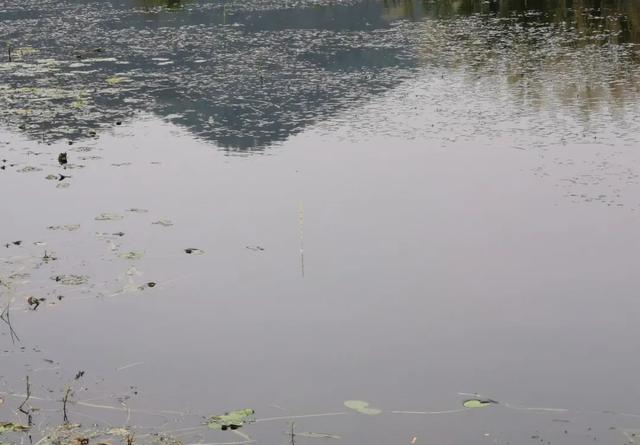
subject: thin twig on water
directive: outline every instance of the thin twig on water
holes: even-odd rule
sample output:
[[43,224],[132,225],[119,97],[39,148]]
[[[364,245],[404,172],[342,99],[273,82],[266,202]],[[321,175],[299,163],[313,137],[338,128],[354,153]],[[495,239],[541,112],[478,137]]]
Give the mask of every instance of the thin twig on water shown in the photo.
[[295,422],[290,422],[290,445],[295,445]]
[[11,323],[10,314],[10,301],[8,301],[6,306],[0,314],[0,318],[9,328],[10,335],[13,345],[16,341],[20,341],[20,338],[18,336]]
[[63,422],[65,425],[70,423],[69,422],[67,411],[67,405],[69,396],[71,393],[71,388],[67,386],[63,400]]
[[302,202],[300,202],[299,207],[299,229],[300,251],[301,276],[304,278],[305,273],[304,256],[304,206]]
[[25,400],[19,405],[18,410],[22,413],[27,416],[28,424],[30,427],[32,424],[32,416],[30,410],[26,410],[24,407],[25,405],[29,400],[31,396],[31,389],[29,377],[27,374],[26,379],[26,395]]

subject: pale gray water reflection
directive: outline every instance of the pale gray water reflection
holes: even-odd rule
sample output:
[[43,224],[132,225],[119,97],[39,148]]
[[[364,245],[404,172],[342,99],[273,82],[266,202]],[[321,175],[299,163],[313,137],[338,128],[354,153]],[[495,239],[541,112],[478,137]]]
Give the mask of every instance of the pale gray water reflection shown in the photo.
[[[637,215],[627,208],[570,204],[555,187],[554,178],[542,179],[531,173],[539,164],[539,152],[493,147],[491,138],[473,145],[463,141],[429,145],[422,139],[403,141],[382,129],[357,142],[352,129],[336,123],[331,136],[321,127],[292,139],[272,156],[229,158],[174,127],[151,120],[123,127],[86,147],[104,157],[74,172],[70,188],[62,190],[38,178],[60,169],[48,160],[39,165],[43,172],[4,174],[2,188],[11,199],[11,218],[2,220],[3,241],[23,241],[3,249],[3,275],[30,274],[12,279],[13,325],[22,341],[13,346],[4,330],[3,391],[23,393],[24,375],[29,373],[37,396],[52,400],[31,402],[48,410],[36,415],[46,425],[60,421],[60,400],[66,384],[75,388],[72,421],[133,425],[137,435],[162,430],[188,442],[228,441],[230,437],[201,428],[181,433],[173,430],[199,425],[204,416],[242,407],[255,408],[261,421],[242,430],[263,444],[287,440],[288,416],[315,414],[336,415],[294,419],[299,430],[341,435],[343,443],[408,441],[413,437],[458,443],[487,440],[510,444],[539,436],[556,443],[581,444],[586,440],[625,444],[624,431],[636,423],[635,360],[637,275],[633,265],[638,246]],[[457,392],[477,392],[509,405],[437,415],[422,412],[458,410],[466,396]],[[384,410],[379,417],[344,414],[343,400],[364,399]],[[609,147],[592,142],[564,147],[584,161]],[[380,100],[401,115],[416,108],[393,94]],[[64,274],[88,276],[88,285],[64,286],[51,279]],[[37,310],[27,310],[26,298],[31,295],[47,298]],[[360,121],[376,121],[377,108],[360,108]],[[628,165],[638,165],[637,152],[620,147]],[[7,416],[21,399],[5,395]],[[66,147],[59,144],[46,147],[45,160]],[[33,144],[8,137],[13,150]],[[301,237],[304,244],[305,276],[300,269]],[[87,372],[79,382],[72,379],[79,370]],[[191,248],[201,249],[202,255],[185,254]],[[57,260],[41,261],[46,251]],[[79,154],[69,150],[70,163]]]

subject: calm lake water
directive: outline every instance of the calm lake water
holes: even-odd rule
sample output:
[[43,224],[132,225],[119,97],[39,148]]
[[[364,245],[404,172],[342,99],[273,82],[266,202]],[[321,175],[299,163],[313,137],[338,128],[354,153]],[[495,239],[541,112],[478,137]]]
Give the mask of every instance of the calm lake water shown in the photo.
[[[63,398],[68,394],[67,417],[75,425],[65,444],[90,435],[91,443],[127,443],[124,437],[94,438],[90,430],[126,426],[140,443],[291,443],[291,421],[295,443],[392,444],[635,444],[640,433],[640,273],[640,6],[635,0],[405,1],[295,1],[9,0],[0,5],[0,191],[0,302],[5,310],[0,326],[0,422],[28,423],[20,409],[29,376],[30,398],[22,407],[34,421],[30,433],[1,433],[0,443],[61,443],[47,437],[63,420]],[[234,431],[212,431],[202,424],[210,416],[245,408],[256,409],[256,421]],[[363,400],[382,413],[367,416],[344,406],[346,400]],[[500,402],[481,408],[463,408],[463,401],[476,398]]]

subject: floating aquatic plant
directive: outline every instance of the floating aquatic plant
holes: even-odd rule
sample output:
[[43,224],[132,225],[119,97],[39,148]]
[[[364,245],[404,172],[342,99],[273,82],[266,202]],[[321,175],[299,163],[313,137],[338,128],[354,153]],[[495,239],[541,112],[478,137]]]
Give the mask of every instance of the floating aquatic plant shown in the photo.
[[466,408],[480,408],[485,407],[496,404],[499,402],[489,399],[470,399],[463,402],[463,406]]
[[29,427],[25,425],[18,424],[10,422],[0,422],[0,435],[1,433],[10,432],[21,432],[28,431]]
[[217,430],[225,430],[229,429],[234,430],[240,428],[252,420],[255,413],[254,409],[243,409],[239,410],[231,411],[222,415],[214,416],[208,420],[207,425],[210,429]]
[[375,408],[370,407],[369,403],[364,401],[356,400],[349,400],[344,402],[345,406],[362,414],[371,415],[377,415],[382,413],[382,410]]

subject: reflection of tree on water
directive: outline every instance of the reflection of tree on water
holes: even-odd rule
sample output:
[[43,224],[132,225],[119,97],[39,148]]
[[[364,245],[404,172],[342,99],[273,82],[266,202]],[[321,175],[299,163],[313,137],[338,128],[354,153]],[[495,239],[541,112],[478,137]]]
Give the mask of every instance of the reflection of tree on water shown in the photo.
[[[415,64],[408,53],[408,43],[399,32],[379,33],[389,29],[390,22],[382,17],[382,5],[376,2],[296,8],[223,11],[217,5],[193,2],[191,8],[175,13],[156,9],[150,18],[143,9],[98,17],[97,27],[57,30],[60,36],[51,56],[56,59],[67,56],[56,52],[62,48],[90,44],[106,49],[100,56],[83,59],[82,65],[65,62],[51,68],[44,76],[47,87],[62,91],[77,105],[46,109],[47,118],[33,108],[19,116],[15,113],[8,116],[13,122],[40,136],[44,131],[49,138],[73,136],[54,133],[63,122],[72,133],[85,133],[103,121],[114,121],[139,109],[151,111],[190,129],[195,134],[225,147],[242,149],[265,146],[283,140],[307,126],[390,86],[398,80],[398,70]],[[16,70],[13,78],[9,69],[8,84],[12,87],[5,97],[15,103],[32,93],[16,88],[24,85],[24,71]],[[47,45],[47,32],[24,34],[33,48]],[[138,8],[147,2],[135,0]],[[229,23],[225,24],[223,14],[228,14]]]
[[527,20],[541,20],[554,23],[566,22],[572,24],[579,31],[587,33],[595,33],[609,30],[613,43],[626,42],[640,43],[640,3],[635,0],[477,0],[439,0],[433,1],[393,0],[384,0],[387,13],[395,17],[414,17],[426,16],[436,18],[442,18],[460,15],[485,14],[505,18],[517,16],[523,19],[527,19],[525,12],[534,12]]
[[135,5],[139,7],[143,7],[147,8],[154,7],[165,7],[169,9],[175,9],[180,8],[184,5],[185,1],[183,0],[135,0]]
[[[542,89],[545,83],[531,73],[566,76],[581,60],[540,57],[550,48],[563,47],[568,57],[583,48],[637,39],[638,7],[631,1],[561,0],[509,0],[486,2],[477,0],[399,1],[363,1],[352,4],[273,9],[252,9],[249,2],[226,5],[194,1],[132,0],[133,9],[94,11],[99,5],[88,1],[86,15],[75,22],[63,20],[66,11],[49,10],[52,17],[42,28],[35,29],[30,21],[4,20],[0,9],[0,27],[21,47],[32,47],[38,52],[17,63],[0,66],[4,86],[0,86],[0,117],[14,127],[20,127],[36,137],[53,139],[90,135],[98,126],[108,126],[142,109],[168,118],[202,138],[231,149],[247,149],[268,146],[396,84],[420,63],[430,67],[461,67],[470,72],[503,72],[517,94],[526,90],[529,98],[536,94],[532,81]],[[618,65],[611,65],[607,58],[584,59],[598,64],[584,78],[575,94],[585,97],[589,94],[617,102],[636,78],[624,73],[629,67],[628,50]],[[616,93],[604,94],[601,85],[588,80],[607,69],[606,80],[623,80]],[[102,52],[78,59],[69,58],[69,53],[100,47]],[[398,25],[397,18],[428,18],[423,23]],[[573,87],[553,93],[569,102]],[[191,7],[166,12],[166,8],[183,3]],[[541,31],[552,30],[553,43]],[[53,31],[57,37],[55,45],[50,44]],[[519,32],[526,28],[536,31],[532,33]],[[509,16],[512,20],[492,20]],[[583,32],[584,38],[573,38]]]
[[632,46],[623,44],[638,40],[638,7],[633,1],[561,0],[509,0],[486,2],[473,0],[459,1],[442,0],[428,3],[394,2],[388,0],[386,13],[390,16],[401,17],[406,15],[427,17],[418,26],[416,41],[422,64],[448,70],[451,74],[459,73],[466,78],[473,89],[478,82],[493,78],[492,85],[502,85],[518,108],[541,112],[560,106],[568,109],[583,120],[588,120],[593,111],[608,109],[620,115],[640,97],[640,55]]

